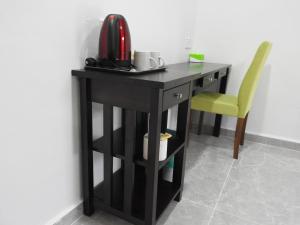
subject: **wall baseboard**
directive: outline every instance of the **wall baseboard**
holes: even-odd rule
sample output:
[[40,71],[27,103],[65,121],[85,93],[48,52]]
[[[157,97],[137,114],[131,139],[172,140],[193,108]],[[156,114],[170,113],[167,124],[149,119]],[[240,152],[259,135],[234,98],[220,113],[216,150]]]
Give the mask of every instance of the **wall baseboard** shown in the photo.
[[83,206],[82,202],[80,203],[67,213],[60,219],[56,222],[52,224],[54,225],[70,225],[72,224],[80,218],[83,214]]
[[[260,143],[265,144],[272,145],[278,147],[287,148],[295,150],[300,151],[300,143],[281,139],[264,136],[261,135],[248,133],[246,131],[245,138],[246,140]],[[221,135],[228,136],[233,138],[235,134],[235,131],[229,129],[221,128]],[[208,125],[204,125],[202,129],[202,133],[205,134],[211,135],[212,133],[212,127]],[[192,124],[192,128],[191,131],[192,133],[196,133],[197,128],[198,124]]]

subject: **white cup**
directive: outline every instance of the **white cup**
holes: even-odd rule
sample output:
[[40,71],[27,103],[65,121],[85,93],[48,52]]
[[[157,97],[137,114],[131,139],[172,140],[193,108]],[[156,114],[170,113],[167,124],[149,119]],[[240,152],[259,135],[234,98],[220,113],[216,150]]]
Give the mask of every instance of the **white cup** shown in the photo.
[[151,56],[151,52],[134,51],[134,65],[136,69],[136,70],[140,71],[144,71],[154,69],[158,67],[158,62]]
[[[167,157],[168,140],[171,136],[170,134],[166,134],[168,135],[167,139],[165,136],[164,138],[164,134],[161,134],[160,142],[159,155],[159,161],[162,161],[166,159]],[[144,136],[143,149],[143,157],[146,161],[148,158],[148,134],[147,132]]]
[[[152,56],[157,63],[157,68],[161,68],[165,66],[165,62],[163,58],[160,56],[160,52],[151,52],[151,58]],[[151,66],[155,66],[154,64]]]

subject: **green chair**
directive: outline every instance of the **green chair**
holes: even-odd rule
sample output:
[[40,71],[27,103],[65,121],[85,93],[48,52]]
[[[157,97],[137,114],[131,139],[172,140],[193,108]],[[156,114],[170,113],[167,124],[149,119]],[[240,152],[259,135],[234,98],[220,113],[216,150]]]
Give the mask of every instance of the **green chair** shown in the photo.
[[225,94],[215,93],[202,93],[197,95],[192,98],[191,107],[192,110],[202,111],[207,112],[224,115],[237,117],[237,122],[235,134],[233,157],[234,159],[238,159],[239,145],[243,145],[244,141],[245,130],[247,121],[248,114],[252,104],[253,97],[255,93],[260,76],[261,73],[272,46],[271,42],[263,42],[258,49],[252,62],[243,80],[239,90],[238,96],[234,96]]

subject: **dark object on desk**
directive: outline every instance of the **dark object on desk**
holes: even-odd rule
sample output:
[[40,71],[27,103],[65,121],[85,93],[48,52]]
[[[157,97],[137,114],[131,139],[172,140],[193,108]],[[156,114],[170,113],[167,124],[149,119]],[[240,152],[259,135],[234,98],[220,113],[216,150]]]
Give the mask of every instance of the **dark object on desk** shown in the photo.
[[[80,84],[81,132],[82,154],[82,177],[84,214],[91,215],[94,211],[94,202],[96,202],[95,206],[105,211],[120,217],[136,225],[154,225],[172,200],[181,201],[184,179],[185,158],[191,97],[194,92],[201,91],[206,87],[219,83],[223,84],[219,92],[225,92],[227,79],[230,69],[230,65],[207,63],[197,64],[181,63],[179,64],[169,65],[167,71],[137,76],[124,76],[120,74],[85,70],[73,70],[72,75],[79,78]],[[92,116],[92,102],[103,103],[103,137],[93,141]],[[94,188],[93,173],[93,151],[102,152],[104,156],[104,181]],[[159,162],[159,145],[161,132],[171,133],[172,137],[169,141],[166,160]],[[167,130],[168,108],[175,106],[178,105],[177,125],[176,130]],[[174,156],[173,182],[169,182],[163,179],[161,171]],[[113,129],[113,106],[122,107],[122,127],[116,130]],[[149,140],[148,147],[149,151],[148,160],[144,160],[142,155],[143,135],[149,131]],[[113,173],[113,156],[122,160],[121,168]],[[148,114],[151,114],[148,128]],[[203,79],[208,80],[203,83]]]
[[87,58],[85,61],[86,68],[87,67],[96,67],[98,64],[97,60],[93,58]]
[[110,14],[104,20],[100,35],[99,46],[99,51],[98,58],[99,62],[102,67],[109,67],[111,68],[116,67],[116,68],[120,67],[131,68],[131,41],[130,32],[126,20],[122,15],[114,14]]
[[85,67],[85,70],[97,71],[102,72],[116,73],[126,75],[140,75],[148,73],[152,73],[156,72],[165,71],[166,69],[166,67],[157,68],[148,70],[140,71],[134,70],[133,66],[132,68],[128,67],[129,68],[124,67],[114,68],[105,67],[97,66],[97,64],[94,64],[96,65],[95,67],[93,62],[94,61],[90,61]]

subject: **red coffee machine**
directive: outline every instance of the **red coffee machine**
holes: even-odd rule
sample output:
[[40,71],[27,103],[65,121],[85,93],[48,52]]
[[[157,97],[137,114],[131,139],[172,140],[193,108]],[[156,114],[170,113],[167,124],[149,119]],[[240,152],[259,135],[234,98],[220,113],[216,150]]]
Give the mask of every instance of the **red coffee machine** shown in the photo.
[[99,44],[98,64],[103,67],[126,69],[131,67],[131,41],[129,29],[126,20],[122,15],[114,14],[109,14],[105,19],[101,30]]

